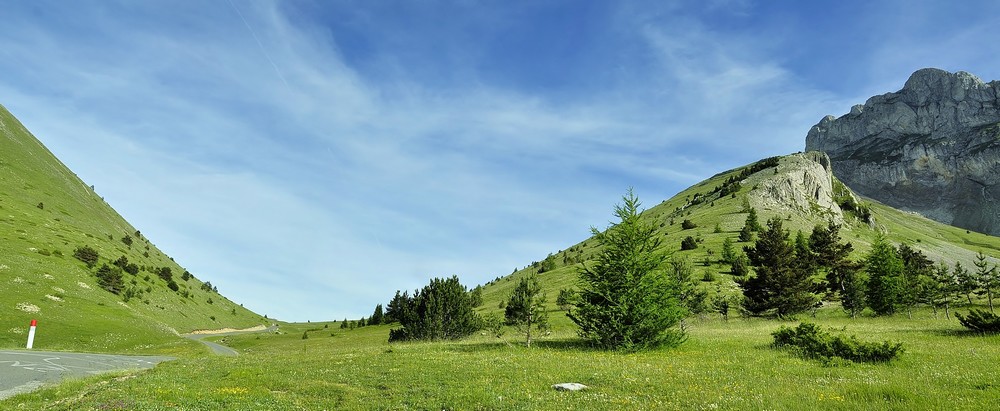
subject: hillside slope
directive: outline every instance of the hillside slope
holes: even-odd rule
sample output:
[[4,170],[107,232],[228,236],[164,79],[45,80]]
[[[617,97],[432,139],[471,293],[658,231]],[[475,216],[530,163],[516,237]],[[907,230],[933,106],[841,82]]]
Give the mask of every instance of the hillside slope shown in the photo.
[[[24,347],[27,326],[32,318],[40,321],[35,347],[41,349],[72,349],[88,351],[162,351],[186,343],[175,335],[197,329],[253,326],[265,322],[260,316],[230,301],[193,276],[164,254],[64,165],[4,108],[0,106],[0,290],[0,304],[6,314],[0,318],[0,348]],[[123,280],[117,295],[99,286],[95,274],[104,264],[121,273]],[[98,252],[98,263],[91,268],[74,256],[74,251],[86,246]],[[123,257],[139,272],[130,274],[112,264]]]
[[[829,159],[824,153],[810,152],[769,159],[715,175],[646,210],[641,216],[656,226],[662,238],[662,252],[691,261],[696,278],[715,279],[700,283],[712,294],[719,292],[735,294],[739,292],[727,266],[719,262],[723,240],[730,238],[739,250],[748,243],[738,243],[738,235],[745,222],[751,207],[757,211],[761,225],[773,217],[780,217],[793,237],[798,230],[808,235],[814,226],[832,221],[842,225],[841,237],[854,245],[853,259],[862,258],[878,234],[883,234],[893,243],[904,243],[924,252],[930,259],[951,265],[958,261],[970,268],[976,254],[980,251],[994,259],[1000,257],[1000,238],[969,231],[930,220],[915,213],[900,211],[866,198],[858,197],[833,176]],[[548,304],[554,308],[559,289],[576,287],[579,269],[598,251],[596,241],[588,239],[549,256],[509,275],[490,282],[483,287],[484,304],[478,310],[483,313],[495,312],[501,315],[500,303],[509,296],[519,277],[541,271],[539,278],[548,295]],[[680,251],[681,240],[689,236],[698,241],[698,249]],[[682,228],[683,220],[689,220],[698,227],[688,229]],[[561,314],[552,317],[554,322],[568,321]],[[609,220],[613,206],[609,203]]]

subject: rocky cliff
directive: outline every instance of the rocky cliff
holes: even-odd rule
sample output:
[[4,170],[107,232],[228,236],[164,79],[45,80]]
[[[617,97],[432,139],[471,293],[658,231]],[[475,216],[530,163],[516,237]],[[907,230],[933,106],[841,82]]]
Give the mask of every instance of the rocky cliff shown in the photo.
[[900,209],[917,212],[940,222],[993,235],[1000,235],[1000,205],[996,200],[1000,195],[1000,81],[987,83],[966,72],[951,73],[936,69],[922,69],[912,74],[900,91],[869,98],[865,105],[855,105],[849,113],[837,118],[826,116],[808,132],[805,149],[826,152],[831,159],[833,174],[858,193]]

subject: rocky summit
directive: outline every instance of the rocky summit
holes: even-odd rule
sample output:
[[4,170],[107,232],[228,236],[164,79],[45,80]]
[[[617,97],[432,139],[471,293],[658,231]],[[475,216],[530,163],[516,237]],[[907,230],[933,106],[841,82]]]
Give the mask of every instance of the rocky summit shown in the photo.
[[899,209],[917,212],[929,218],[948,224],[993,235],[1000,235],[1000,133],[1000,81],[985,82],[966,72],[951,73],[943,70],[928,68],[914,72],[901,90],[869,98],[864,105],[855,105],[849,113],[837,118],[828,115],[810,129],[806,141],[806,149],[826,152],[830,157],[834,174],[843,182],[858,193]]

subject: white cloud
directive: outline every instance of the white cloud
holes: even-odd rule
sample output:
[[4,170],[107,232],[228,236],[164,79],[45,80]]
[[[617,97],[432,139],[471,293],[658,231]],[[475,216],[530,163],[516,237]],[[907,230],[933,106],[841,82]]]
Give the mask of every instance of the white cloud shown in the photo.
[[[46,144],[152,240],[197,275],[216,284],[224,294],[259,312],[289,320],[364,316],[396,290],[420,287],[431,276],[460,275],[467,284],[486,281],[585,238],[590,225],[605,226],[613,203],[632,185],[649,206],[716,172],[765,157],[802,149],[805,131],[825,114],[848,110],[854,96],[837,95],[805,80],[780,56],[783,39],[768,31],[729,34],[712,25],[712,12],[738,19],[754,17],[756,3],[716,2],[695,14],[682,4],[658,10],[625,5],[610,23],[613,54],[594,56],[594,79],[614,78],[614,87],[591,86],[564,94],[491,82],[478,71],[493,58],[476,44],[479,32],[498,37],[532,17],[527,6],[514,11],[456,7],[453,19],[429,34],[379,26],[377,11],[359,10],[338,14],[373,39],[364,59],[349,59],[350,41],[290,3],[236,2],[170,4],[94,3],[72,10],[55,7],[41,21],[21,6],[0,35],[0,94],[9,108]],[[944,49],[992,32],[988,25],[976,25],[941,44]],[[420,50],[440,49],[440,54],[406,53],[398,39],[425,35]]]

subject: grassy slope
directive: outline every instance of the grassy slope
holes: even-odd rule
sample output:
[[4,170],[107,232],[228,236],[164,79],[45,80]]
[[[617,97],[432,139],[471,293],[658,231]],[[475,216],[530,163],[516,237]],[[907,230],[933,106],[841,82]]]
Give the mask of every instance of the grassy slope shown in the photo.
[[[0,304],[7,314],[0,318],[0,348],[24,347],[29,319],[39,319],[39,329],[35,344],[36,349],[77,350],[97,352],[172,352],[199,346],[175,336],[175,332],[226,327],[244,327],[260,324],[262,318],[217,294],[200,290],[202,282],[195,278],[185,281],[180,278],[184,270],[145,238],[135,238],[135,229],[57,159],[8,112],[0,106],[0,290]],[[135,276],[123,274],[126,282],[152,291],[125,304],[121,298],[99,288],[91,270],[72,256],[75,249],[85,244],[99,251],[103,264],[124,255],[132,262],[148,268]],[[166,282],[150,272],[159,267],[171,267],[181,292],[188,291],[191,295],[187,298],[166,288]],[[130,234],[135,242],[129,247],[120,240]],[[36,306],[39,312],[28,312],[17,307]]]
[[[674,257],[688,259],[694,267],[696,277],[701,278],[706,271],[718,280],[703,284],[712,294],[718,290],[734,293],[738,291],[727,266],[718,263],[723,241],[729,237],[737,248],[741,248],[747,243],[738,243],[738,234],[748,214],[744,212],[747,193],[763,180],[776,177],[773,167],[747,177],[736,197],[710,197],[697,205],[689,205],[696,195],[705,196],[732,176],[737,175],[744,168],[736,168],[709,178],[646,210],[642,217],[657,227],[662,239],[661,251]],[[854,245],[854,259],[861,259],[873,241],[881,232],[893,243],[905,243],[924,252],[930,259],[951,265],[958,261],[971,270],[976,253],[980,251],[993,258],[1000,258],[1000,238],[973,232],[936,222],[912,213],[903,212],[868,199],[862,200],[871,207],[876,223],[874,228],[851,215],[845,215],[846,222],[841,231],[844,240]],[[549,297],[549,304],[554,310],[559,289],[575,287],[582,264],[574,261],[585,261],[595,254],[597,247],[596,241],[589,239],[553,254],[557,269],[540,274],[539,278]],[[765,210],[758,210],[761,226],[771,217],[782,217],[784,226],[794,236],[796,230],[808,235],[815,225],[827,223],[823,213],[813,210]],[[482,313],[502,313],[497,305],[509,296],[518,279],[538,270],[530,266],[511,274],[488,283],[484,290],[484,304],[478,310]],[[687,235],[703,240],[696,250],[680,251],[680,243]],[[793,158],[789,156],[781,160],[778,173],[785,172]],[[685,218],[697,224],[697,228],[685,230],[680,225]],[[712,262],[708,265],[703,264],[706,259]],[[722,232],[714,232],[717,225]],[[609,204],[609,221],[612,212]]]
[[[573,326],[552,302],[558,289],[574,285],[579,264],[562,264],[562,252],[555,254],[559,267],[540,276],[549,293],[553,333],[526,350],[512,330],[501,340],[480,334],[460,342],[387,344],[388,325],[341,331],[338,323],[282,324],[280,334],[225,337],[223,342],[244,352],[242,356],[184,359],[162,364],[151,371],[121,376],[98,376],[11,398],[1,405],[22,409],[271,409],[596,409],[988,409],[1000,398],[1000,375],[994,366],[1000,359],[1000,337],[965,334],[956,321],[937,318],[927,309],[918,310],[913,316],[847,318],[836,306],[820,309],[812,322],[870,340],[902,340],[907,353],[892,363],[827,367],[769,347],[770,333],[785,323],[762,319],[724,321],[713,315],[688,319],[689,341],[677,349],[628,354],[593,351],[579,345]],[[705,193],[729,177],[725,172],[648,210],[645,217],[663,223],[665,251],[677,250],[684,235],[700,235],[704,240],[699,249],[676,253],[696,262],[707,256],[706,249],[718,249],[725,236],[734,236],[745,218],[740,197],[771,169],[749,179],[735,199],[720,199],[678,211],[694,193]],[[996,238],[972,234],[874,205],[876,216],[894,241],[904,240],[930,250],[962,256],[981,248],[996,256]],[[487,285],[482,312],[499,312],[497,306],[527,269]],[[863,251],[877,231],[853,221],[845,233]],[[569,381],[585,383],[592,388],[581,393],[558,393],[549,385]],[[723,266],[696,267],[720,273],[715,284],[704,284],[711,289],[733,285]],[[592,240],[571,247],[570,255],[587,257],[595,251]],[[787,226],[810,228],[814,222],[808,215],[792,215]],[[684,231],[679,225],[687,217],[700,227]],[[716,222],[724,232],[713,233]]]

